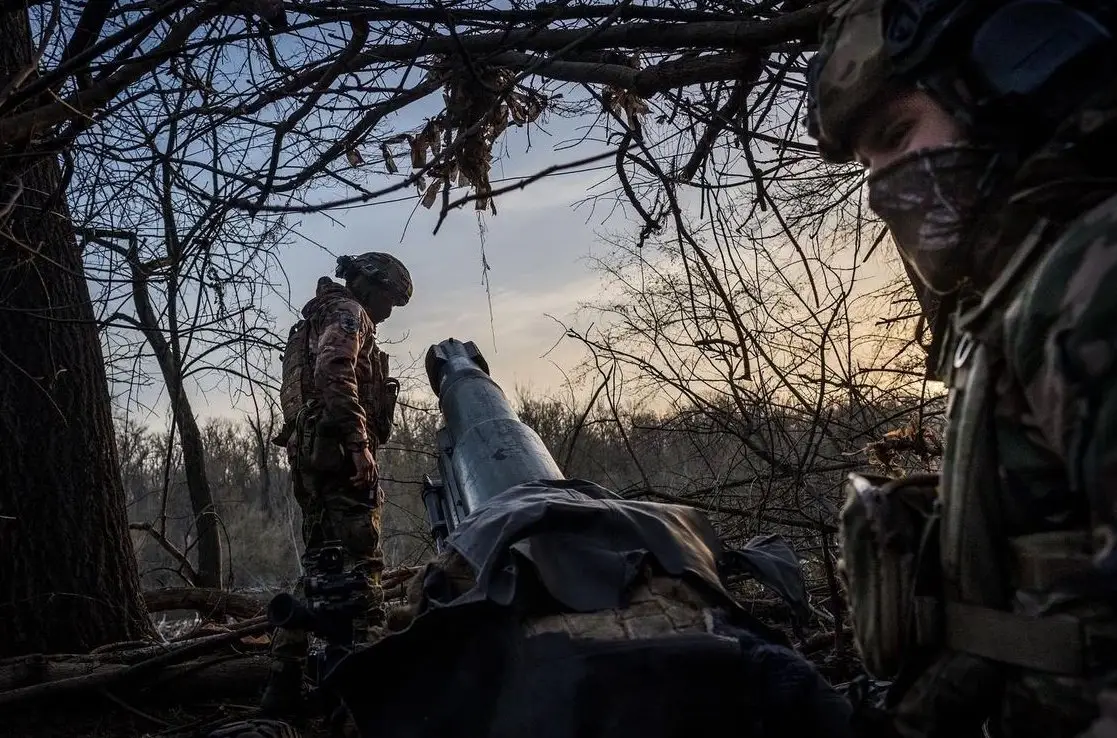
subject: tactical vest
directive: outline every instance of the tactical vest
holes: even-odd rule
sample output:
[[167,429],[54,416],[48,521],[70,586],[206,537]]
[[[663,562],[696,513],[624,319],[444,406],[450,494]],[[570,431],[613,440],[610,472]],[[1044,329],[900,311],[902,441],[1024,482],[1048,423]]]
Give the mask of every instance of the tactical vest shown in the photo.
[[[300,412],[316,399],[318,394],[314,384],[314,372],[315,358],[311,345],[311,330],[309,321],[300,318],[290,330],[282,361],[282,380],[280,394],[280,402],[285,425],[293,427]],[[400,386],[397,379],[389,376],[389,355],[373,346],[369,364],[375,369],[373,375],[358,382],[358,400],[365,412],[370,430],[382,445],[389,439],[394,423],[394,414]]]
[[290,329],[282,361],[282,380],[280,394],[280,401],[284,422],[292,423],[301,410],[307,405],[313,395],[313,370],[314,362],[310,347],[310,332],[308,320],[300,319]]
[[986,296],[982,306],[958,321],[959,333],[948,378],[952,390],[948,412],[949,430],[944,457],[942,556],[947,644],[950,648],[1023,669],[1067,676],[1086,675],[1092,658],[1090,642],[1095,626],[1090,620],[1063,614],[1043,615],[1013,604],[1017,591],[1042,592],[1091,567],[1090,530],[1070,529],[1020,535],[1006,541],[1000,534],[1005,522],[992,417],[996,365],[982,335],[999,328],[1004,314],[998,303],[1027,274],[1051,240],[1047,222],[1039,223]]
[[[1113,621],[1101,607],[1085,601],[1070,607],[1065,600],[1057,613],[1044,612],[1042,593],[1068,576],[1090,569],[1090,532],[1086,529],[1051,531],[1005,538],[1005,505],[993,417],[996,399],[994,389],[1001,366],[999,342],[1008,303],[1054,240],[1049,222],[1037,224],[977,307],[954,317],[938,373],[950,389],[946,413],[947,432],[937,498],[926,493],[931,487],[924,478],[886,480],[851,474],[841,521],[842,575],[851,603],[854,637],[868,672],[881,679],[894,679],[905,686],[897,714],[928,715],[979,709],[984,703],[996,717],[1005,685],[1028,673],[1032,685],[1049,680],[1082,685],[1113,650],[1101,644],[1116,642]],[[1092,700],[1084,686],[1066,708],[1074,712]]]

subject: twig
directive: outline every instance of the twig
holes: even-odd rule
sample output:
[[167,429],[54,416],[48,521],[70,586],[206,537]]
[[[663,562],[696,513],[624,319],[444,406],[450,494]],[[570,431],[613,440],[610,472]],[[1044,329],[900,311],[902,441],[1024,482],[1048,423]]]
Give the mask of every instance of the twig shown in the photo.
[[172,726],[169,722],[156,717],[142,711],[126,702],[110,692],[106,689],[101,689],[100,692],[105,698],[127,711],[148,721],[165,728]]
[[167,652],[136,664],[105,672],[89,674],[15,689],[0,693],[0,706],[48,696],[55,696],[93,688],[104,688],[133,681],[167,666],[173,665],[249,636],[266,632],[272,628],[264,617],[259,617],[229,633],[213,636]]
[[130,523],[129,528],[133,530],[139,530],[147,532],[180,566],[186,572],[182,575],[191,583],[196,582],[198,577],[197,572],[185,554],[172,543],[150,523],[144,522],[140,523]]

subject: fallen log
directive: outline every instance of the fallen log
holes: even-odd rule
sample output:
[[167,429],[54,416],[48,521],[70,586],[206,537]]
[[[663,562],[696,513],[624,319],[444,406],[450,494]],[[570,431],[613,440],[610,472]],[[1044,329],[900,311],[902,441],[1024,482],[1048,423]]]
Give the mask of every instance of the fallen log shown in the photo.
[[[59,692],[49,689],[63,680],[86,679],[83,685],[65,690],[71,695],[67,697],[68,703],[85,691],[91,698],[106,691],[121,697],[141,696],[147,701],[193,702],[213,699],[222,701],[245,697],[256,698],[266,682],[270,661],[269,655],[256,653],[210,656],[168,666],[140,680],[119,678],[128,667],[120,664],[95,664],[72,662],[52,662],[44,675],[55,679],[35,686],[44,688],[37,694],[30,689],[24,689],[18,699],[6,700],[8,704],[29,702],[38,697],[50,697]],[[12,691],[0,692],[0,697],[11,695]]]
[[422,571],[426,567],[420,566],[415,566],[411,567],[401,567],[385,570],[381,577],[381,584],[385,589],[399,585],[405,585],[413,576]]
[[142,678],[144,687],[158,682],[174,670],[169,668],[232,644],[244,638],[266,632],[270,627],[263,617],[245,623],[230,632],[198,639],[172,648],[158,647],[162,652],[136,663],[127,664],[81,659],[40,658],[26,657],[21,664],[5,665],[0,673],[0,706],[48,696],[55,696],[97,688],[135,688]]
[[197,702],[213,699],[224,701],[240,698],[257,698],[267,680],[271,659],[267,654],[245,655],[208,657],[172,666],[162,671],[143,688],[145,696],[154,696],[174,702]]
[[[253,595],[208,588],[180,587],[170,587],[144,592],[144,598],[149,612],[160,612],[176,610],[196,610],[205,620],[226,617],[245,619],[256,617],[265,613],[270,594]],[[389,599],[401,597],[409,580],[417,573],[423,570],[422,566],[390,568],[382,574],[381,583]]]
[[264,613],[268,601],[250,595],[214,589],[180,587],[182,588],[166,588],[144,592],[144,598],[149,612],[160,612],[172,610],[195,610],[206,620],[227,617],[246,619],[256,617]]

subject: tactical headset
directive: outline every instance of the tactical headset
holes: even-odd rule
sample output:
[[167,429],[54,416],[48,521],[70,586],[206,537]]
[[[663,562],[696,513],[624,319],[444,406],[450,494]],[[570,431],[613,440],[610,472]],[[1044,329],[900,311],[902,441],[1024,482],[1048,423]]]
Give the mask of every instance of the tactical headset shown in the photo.
[[1117,3],[1112,0],[886,0],[882,9],[885,47],[898,80],[925,89],[979,140],[1019,151],[1038,145],[1093,92],[1112,80],[1117,66]]
[[1048,134],[1090,94],[1113,78],[1117,57],[1114,34],[1117,12],[1113,0],[909,0],[890,0],[883,13],[885,45],[898,77],[924,87],[979,139],[988,139],[984,132],[1029,147]]

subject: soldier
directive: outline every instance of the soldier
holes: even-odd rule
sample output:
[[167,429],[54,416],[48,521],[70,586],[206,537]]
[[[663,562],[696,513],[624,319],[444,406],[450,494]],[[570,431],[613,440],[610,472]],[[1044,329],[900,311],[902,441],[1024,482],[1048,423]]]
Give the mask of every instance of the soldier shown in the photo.
[[[294,495],[303,512],[303,540],[308,549],[333,539],[341,542],[349,567],[366,575],[370,586],[367,624],[356,622],[357,629],[383,626],[384,616],[380,577],[383,567],[380,518],[384,499],[374,454],[390,433],[398,383],[388,376],[387,356],[376,347],[376,326],[390,316],[394,307],[407,305],[413,292],[409,272],[399,260],[385,253],[370,252],[356,257],[340,256],[335,276],[345,279],[345,287],[324,276],[318,281],[316,295],[302,309],[303,318],[291,330],[284,354],[281,398],[285,426],[274,442],[287,448],[293,480]],[[279,629],[273,639],[273,671],[261,703],[267,715],[291,715],[300,706],[302,676],[308,648],[306,632]]]
[[930,372],[950,387],[946,449],[938,485],[938,553],[930,558],[937,575],[916,588],[935,601],[933,627],[891,630],[884,619],[865,620],[881,604],[879,583],[871,583],[872,536],[853,535],[856,504],[847,503],[843,543],[857,644],[873,663],[903,662],[889,706],[894,728],[903,736],[991,735],[1060,737],[1079,735],[1098,714],[1098,687],[1117,670],[1117,627],[1111,604],[1117,588],[1113,540],[1117,478],[1117,140],[1114,3],[1105,1],[851,0],[835,3],[809,74],[808,126],[825,160],[840,163],[856,161],[866,167],[869,204],[890,230],[900,255],[937,312]]

